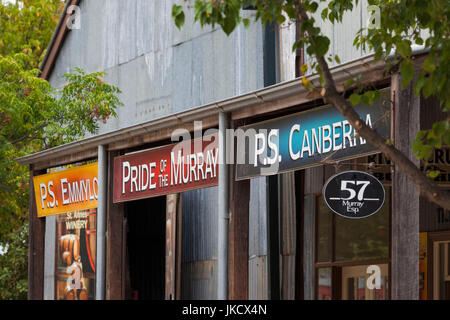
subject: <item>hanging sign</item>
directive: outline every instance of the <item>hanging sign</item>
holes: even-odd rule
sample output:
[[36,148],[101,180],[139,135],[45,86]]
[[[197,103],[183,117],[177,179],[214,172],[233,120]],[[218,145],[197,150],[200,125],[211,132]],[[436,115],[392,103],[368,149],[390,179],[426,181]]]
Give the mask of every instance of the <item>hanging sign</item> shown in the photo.
[[98,163],[94,163],[65,170],[33,177],[34,191],[38,217],[42,217],[51,215],[88,209],[97,208],[98,186],[98,182],[97,178],[98,172]]
[[332,176],[325,184],[322,193],[327,206],[334,212],[342,217],[355,219],[368,217],[374,214],[383,206],[385,199],[385,191],[381,182],[373,176],[367,173],[360,171],[345,171]]
[[[360,137],[350,123],[332,106],[328,105],[310,110],[293,114],[238,128],[235,134],[237,138],[236,180],[240,180],[266,175],[271,175],[321,165],[328,161],[333,161],[349,159],[375,153],[377,149]],[[387,139],[390,139],[390,116],[389,89],[380,90],[381,97],[372,105],[358,105],[354,107],[363,122]],[[244,155],[245,159],[239,159]]]
[[191,139],[178,143],[117,157],[114,160],[114,194],[113,199],[114,203],[122,202],[181,192],[194,189],[214,186],[218,184],[218,133],[201,138]]

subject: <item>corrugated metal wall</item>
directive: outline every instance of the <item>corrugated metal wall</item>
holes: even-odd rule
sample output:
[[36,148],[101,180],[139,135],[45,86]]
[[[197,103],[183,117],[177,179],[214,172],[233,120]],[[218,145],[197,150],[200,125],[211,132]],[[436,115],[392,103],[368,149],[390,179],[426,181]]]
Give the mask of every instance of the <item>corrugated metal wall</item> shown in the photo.
[[100,133],[115,130],[191,108],[237,95],[263,87],[263,27],[259,24],[253,24],[248,30],[242,25],[228,37],[218,28],[213,29],[209,27],[202,29],[198,23],[193,23],[192,10],[187,11],[186,24],[181,30],[177,29],[171,16],[171,8],[175,0],[154,1],[142,0],[97,0],[81,2],[81,29],[71,31],[67,36],[49,81],[55,86],[63,85],[62,75],[75,67],[82,67],[86,72],[103,71],[107,72],[106,81],[119,87],[123,93],[119,96],[126,105],[118,110],[118,118],[109,120],[106,125],[101,124]]
[[216,299],[217,295],[217,233],[218,227],[217,223],[218,191],[217,187],[208,188],[195,190],[183,193],[182,200],[182,230],[181,297],[183,299]]
[[[315,25],[322,29],[322,33],[330,38],[330,46],[329,55],[333,56],[338,55],[342,64],[371,54],[369,51],[363,51],[362,48],[357,49],[353,45],[353,41],[358,31],[362,28],[366,28],[369,15],[367,10],[368,4],[367,0],[360,0],[351,12],[347,12],[344,16],[342,23],[331,24],[329,21],[324,22],[321,17],[321,11],[329,4],[326,2],[319,2],[319,6],[316,12],[313,16],[315,20]],[[283,80],[289,80],[295,78],[295,53],[292,52],[292,47],[295,41],[295,35],[296,29],[295,24],[291,21],[286,21],[280,28],[280,48],[282,60],[281,65],[281,74]],[[311,65],[313,59],[307,55],[305,49],[305,63]],[[307,74],[316,73],[310,67]],[[330,67],[338,65],[334,60],[330,65]]]

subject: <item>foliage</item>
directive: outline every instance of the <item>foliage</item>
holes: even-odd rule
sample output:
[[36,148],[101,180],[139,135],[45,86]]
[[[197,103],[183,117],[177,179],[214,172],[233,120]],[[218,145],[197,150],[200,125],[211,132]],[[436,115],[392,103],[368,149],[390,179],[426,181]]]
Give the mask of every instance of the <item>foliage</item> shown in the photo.
[[[373,52],[375,61],[382,59],[387,62],[388,68],[399,68],[403,88],[414,80],[414,90],[416,95],[422,94],[426,98],[433,96],[437,97],[441,103],[443,112],[450,112],[450,80],[449,76],[450,64],[450,6],[448,0],[368,0],[368,4],[377,6],[380,10],[380,28],[362,28],[355,36],[353,45],[359,48],[368,49]],[[326,57],[329,51],[330,39],[323,34],[315,19],[319,16],[323,22],[340,23],[345,13],[351,10],[358,4],[358,0],[327,0],[195,0],[194,5],[194,19],[202,25],[219,25],[228,36],[240,23],[249,24],[248,18],[241,17],[241,9],[250,5],[254,11],[255,22],[259,21],[264,24],[274,22],[280,24],[288,20],[299,20],[300,40],[293,45],[293,50],[303,47],[309,56],[316,58],[310,67],[321,76],[321,83],[324,84],[323,71],[317,62],[319,58]],[[450,118],[434,124],[430,130],[420,130],[412,149],[420,159],[427,159],[432,153],[432,149],[450,145]],[[358,86],[349,98],[353,105],[360,103],[373,103],[380,96],[378,91]],[[179,28],[184,24],[184,15],[183,8],[189,6],[190,1],[180,0],[178,4],[174,4],[172,12],[173,19]],[[421,46],[428,51],[428,56],[422,65],[416,70],[412,53],[412,45]],[[313,90],[312,86],[305,76],[301,81],[306,88]],[[327,60],[341,63],[338,56],[330,57],[328,54]],[[348,82],[347,86],[358,81],[357,76]],[[309,67],[305,65],[301,67],[303,73]],[[321,11],[317,12],[322,1]]]
[[27,193],[29,181],[27,167],[22,167],[14,160],[18,157],[82,138],[85,132],[94,133],[98,130],[98,121],[104,121],[111,116],[116,116],[115,108],[121,104],[116,95],[120,92],[118,88],[106,84],[102,79],[103,73],[85,74],[82,70],[76,69],[74,73],[65,75],[65,80],[69,83],[61,89],[53,89],[46,80],[36,77],[38,70],[34,69],[25,69],[29,62],[29,57],[23,53],[0,57],[0,200],[3,204],[0,210],[0,235],[13,230],[19,225],[26,221],[26,211],[28,200]]
[[31,57],[30,67],[36,67],[43,58],[45,54],[45,50],[50,40],[65,3],[60,0],[24,0],[20,2],[0,4],[0,28],[2,36],[0,38],[0,55],[23,52]]
[[23,300],[27,298],[27,286],[28,264],[28,224],[24,224],[14,232],[7,235],[5,240],[8,242],[7,250],[5,254],[0,256],[0,300],[15,300],[19,299]]
[[18,165],[16,158],[80,139],[87,133],[96,134],[99,121],[105,122],[110,116],[116,116],[116,108],[122,104],[117,97],[119,89],[104,82],[102,72],[87,74],[82,69],[75,69],[70,73],[64,75],[66,86],[55,89],[45,80],[39,77],[38,65],[43,58],[64,3],[59,0],[23,0],[21,6],[17,4],[0,5],[0,28],[2,35],[0,39],[0,216],[0,246],[8,248],[8,253],[0,257],[0,299],[26,298],[27,277],[26,269],[16,268],[19,264],[25,268],[27,259],[26,239],[23,228],[27,222],[29,195],[29,172],[27,167]]

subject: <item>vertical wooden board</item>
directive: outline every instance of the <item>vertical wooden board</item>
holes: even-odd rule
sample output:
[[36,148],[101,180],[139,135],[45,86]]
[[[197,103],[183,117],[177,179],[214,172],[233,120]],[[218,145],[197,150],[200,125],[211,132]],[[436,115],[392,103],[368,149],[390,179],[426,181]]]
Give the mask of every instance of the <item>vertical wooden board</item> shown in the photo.
[[295,172],[289,172],[280,175],[279,177],[281,198],[281,226],[280,230],[281,248],[281,298],[283,299],[290,300],[295,298],[295,266],[296,244],[296,210],[295,187]]
[[295,187],[295,172],[280,174],[281,202],[281,255],[295,255],[296,243],[296,210]]
[[38,218],[33,184],[33,177],[36,175],[46,174],[46,170],[34,171],[32,165],[30,165],[30,187],[29,210],[29,233],[28,240],[29,238],[28,261],[28,300],[42,300],[44,292],[44,258],[45,236],[45,218]]
[[324,165],[324,177],[322,187],[323,189],[323,184],[332,176],[337,173],[337,168],[335,166],[331,165]]
[[[391,295],[392,299],[418,299],[419,289],[419,272],[418,268],[419,264],[418,258],[419,244],[419,195],[414,183],[410,181],[408,177],[400,171],[398,167],[395,167],[395,173],[393,178],[392,201],[391,252]],[[394,125],[395,135],[394,143],[396,147],[418,165],[420,165],[412,152],[411,146],[419,129],[420,119],[420,99],[414,95],[412,84],[407,87],[399,91],[395,97],[395,121]]]
[[203,261],[182,262],[182,284],[181,286],[182,290],[181,299],[186,300],[214,300],[217,296],[217,277],[215,276],[217,273],[217,260],[205,260]]
[[111,300],[116,300],[125,299],[126,274],[124,268],[126,268],[125,258],[126,248],[125,238],[126,230],[124,230],[124,205],[120,203],[113,203],[113,196],[114,174],[113,169],[114,157],[120,154],[117,152],[109,152],[108,159],[108,176],[107,213],[107,222],[106,259],[106,299]]
[[281,299],[286,300],[295,300],[295,255],[282,255],[282,269],[281,282],[282,286],[281,287]]
[[305,194],[309,194],[320,193],[322,190],[323,183],[324,177],[324,170],[323,166],[319,166],[311,168],[305,169]]
[[249,281],[248,300],[267,300],[269,296],[268,293],[268,263],[267,256],[252,256],[249,260],[248,264],[249,274]]
[[248,283],[249,290],[248,291],[248,299],[250,300],[254,300],[258,299],[258,257],[256,256],[250,256],[248,262],[248,274],[249,278]]
[[182,197],[182,193],[178,195],[177,204],[177,212],[176,235],[176,241],[177,245],[176,250],[176,290],[175,292],[177,301],[181,299],[181,272],[182,250]]
[[431,129],[434,122],[444,120],[450,118],[450,111],[446,112],[443,112],[439,102],[438,98],[432,96],[428,98],[421,96],[420,99],[420,129],[425,130]]
[[267,255],[267,199],[266,194],[268,185],[267,184],[267,177],[258,177],[260,178],[250,179],[250,184],[249,216],[249,256],[256,256]]
[[[229,223],[229,240],[228,255],[229,259],[228,266],[228,274],[229,286],[228,299],[244,300],[248,299],[248,267],[249,245],[249,210],[250,184],[250,180],[234,181],[231,178],[230,189],[231,198],[229,206],[231,213]],[[230,170],[232,175],[234,170]]]
[[165,270],[165,300],[175,300],[175,274],[176,266],[175,262],[176,250],[176,224],[177,202],[178,194],[170,194],[166,196],[167,205],[166,203],[166,239]]
[[315,232],[315,216],[316,196],[312,194],[305,196],[304,201],[304,215],[303,254],[304,263],[303,264],[304,268],[303,272],[304,284],[304,300],[314,300],[314,266],[315,258],[314,254]]

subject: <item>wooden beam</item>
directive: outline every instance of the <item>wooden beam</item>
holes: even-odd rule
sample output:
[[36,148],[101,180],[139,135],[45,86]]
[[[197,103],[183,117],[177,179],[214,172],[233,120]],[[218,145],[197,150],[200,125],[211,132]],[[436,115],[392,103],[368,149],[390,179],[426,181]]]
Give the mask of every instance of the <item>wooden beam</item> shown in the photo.
[[29,210],[29,234],[28,238],[29,240],[28,263],[28,300],[43,300],[44,288],[44,259],[45,237],[45,218],[38,218],[33,183],[33,177],[37,175],[45,174],[47,170],[35,170],[31,164],[30,167],[30,187]]
[[295,299],[295,278],[296,272],[295,268],[296,254],[296,239],[297,235],[296,220],[295,178],[295,172],[287,172],[279,175],[281,201],[280,206],[281,223],[280,230],[282,268],[281,281],[281,300],[291,300]]
[[[414,300],[419,299],[419,194],[415,185],[398,167],[394,167],[392,195],[391,253],[391,299]],[[392,79],[392,83],[394,110],[394,146],[406,155],[419,167],[419,162],[412,151],[412,145],[420,125],[420,98],[415,96],[412,83],[403,89],[399,89],[401,78],[396,74]]]
[[234,181],[234,170],[230,170],[230,203],[229,238],[229,244],[228,253],[229,257],[228,274],[229,285],[228,290],[228,299],[233,300],[247,300],[249,288],[248,279],[249,234],[249,212],[250,190],[250,180]]
[[78,151],[75,147],[71,154],[53,159],[40,162],[34,164],[34,168],[37,170],[45,169],[73,163],[78,162],[85,161],[90,159],[97,158],[98,154],[98,146],[88,149],[80,148]]
[[181,300],[181,280],[182,246],[182,198],[183,194],[179,192],[177,200],[177,214],[176,219],[177,217],[176,230],[176,286],[175,290],[176,300]]
[[175,262],[176,254],[176,249],[177,245],[176,240],[177,211],[178,198],[179,194],[170,194],[166,196],[167,205],[166,203],[166,245],[165,268],[165,300],[175,300],[176,280],[176,260]]
[[113,192],[114,176],[113,165],[114,157],[119,155],[119,152],[109,152],[108,161],[108,178],[107,213],[107,219],[106,266],[106,300],[116,300],[125,299],[125,285],[126,279],[124,269],[127,264],[123,262],[126,258],[126,250],[123,249],[126,245],[124,237],[125,232],[124,227],[126,226],[124,223],[124,207],[123,203],[113,203]]
[[49,50],[48,54],[44,58],[45,60],[41,68],[41,73],[40,77],[44,79],[48,80],[49,77],[61,48],[67,33],[71,30],[67,27],[67,23],[71,15],[66,12],[68,8],[73,5],[79,5],[81,0],[73,0],[67,3],[64,8],[61,19],[53,39],[48,49]]

